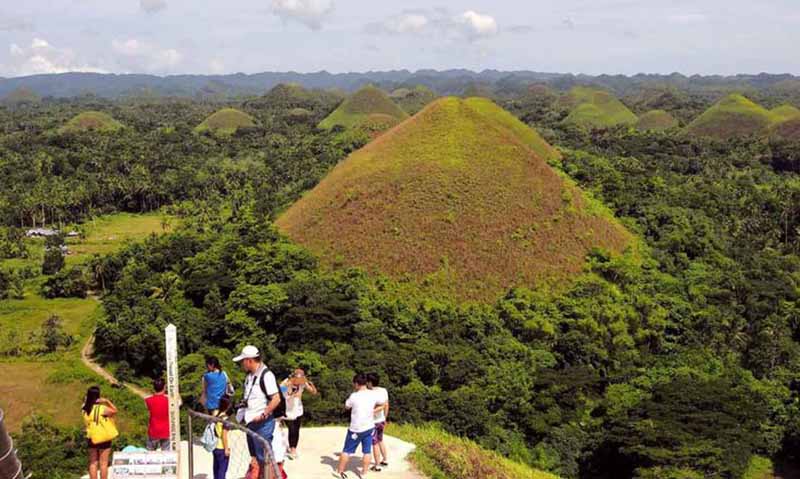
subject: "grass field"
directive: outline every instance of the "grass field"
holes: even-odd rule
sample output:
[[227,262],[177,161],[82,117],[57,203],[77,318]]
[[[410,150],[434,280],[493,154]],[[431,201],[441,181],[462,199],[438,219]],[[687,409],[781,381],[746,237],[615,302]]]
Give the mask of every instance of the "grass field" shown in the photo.
[[256,121],[248,114],[233,108],[224,108],[214,113],[207,118],[199,125],[194,130],[200,132],[210,131],[215,134],[224,135],[231,135],[241,128],[256,127]]
[[64,126],[59,129],[60,133],[88,131],[113,132],[122,129],[123,125],[106,113],[95,111],[88,111],[79,114],[67,122]]
[[669,113],[663,110],[652,110],[640,116],[636,126],[637,129],[643,131],[661,131],[670,129],[678,126],[678,121]]
[[[7,341],[9,331],[15,331],[23,349],[23,357],[0,359],[0,407],[4,408],[12,431],[19,427],[24,417],[35,411],[52,417],[59,424],[78,425],[81,418],[77,411],[86,387],[100,380],[79,362],[79,350],[93,329],[96,315],[100,314],[100,302],[92,298],[45,299],[39,295],[39,288],[46,277],[40,276],[27,281],[24,300],[0,300],[0,341]],[[173,220],[158,213],[139,215],[121,213],[98,218],[83,225],[85,239],[69,239],[68,243],[72,253],[67,258],[68,263],[74,264],[86,260],[94,254],[108,254],[122,247],[129,241],[139,241],[151,234],[164,231],[163,225]],[[38,330],[51,314],[57,314],[63,321],[64,330],[76,340],[66,351],[44,356],[30,354],[36,349],[30,341],[30,334]],[[0,266],[8,267],[30,266],[38,270],[42,264],[43,240],[28,240],[32,255],[29,259],[2,261]],[[131,409],[138,406],[125,392],[115,392],[121,401],[131,401]]]
[[411,462],[430,479],[455,479],[470,478],[493,479],[557,479],[557,476],[509,460],[495,453],[482,448],[473,442],[451,435],[434,426],[416,426],[391,424],[386,433],[415,444],[418,448],[411,456]]
[[570,112],[563,122],[579,125],[588,128],[602,128],[620,125],[635,125],[639,119],[626,106],[610,93],[599,89],[587,87],[575,87],[569,92],[561,104],[570,107]]
[[494,300],[510,287],[564,281],[583,271],[586,255],[595,245],[619,254],[632,244],[632,236],[614,218],[596,207],[577,187],[562,178],[545,160],[545,155],[557,155],[536,133],[487,99],[460,99],[451,97],[439,100],[352,155],[338,166],[316,187],[279,217],[276,224],[294,240],[317,253],[329,267],[356,266],[403,281],[409,279],[429,293],[450,295],[463,300]]
[[407,113],[391,100],[385,92],[376,87],[370,85],[362,88],[352,95],[345,99],[343,103],[318,125],[323,129],[330,129],[338,125],[347,128],[354,128],[367,121],[369,116],[376,114],[386,115],[401,121],[408,117]]

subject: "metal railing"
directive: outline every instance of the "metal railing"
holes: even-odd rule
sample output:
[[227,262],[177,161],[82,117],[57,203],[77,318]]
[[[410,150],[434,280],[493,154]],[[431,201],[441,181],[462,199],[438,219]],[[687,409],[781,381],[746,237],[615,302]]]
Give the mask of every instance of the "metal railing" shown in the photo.
[[[224,426],[232,430],[237,430],[245,434],[251,439],[260,443],[264,450],[267,462],[266,466],[272,469],[274,476],[271,478],[278,479],[282,477],[279,467],[275,459],[271,444],[258,434],[239,423],[195,411],[191,409],[187,409],[187,426],[189,434],[188,439],[188,459],[189,479],[194,478],[194,456],[193,445],[194,443],[193,418],[201,420],[207,423],[220,423]],[[270,479],[265,467],[260,468],[260,479]]]
[[18,459],[13,445],[13,441],[7,431],[4,425],[4,412],[0,409],[0,478],[5,479],[23,479],[22,465]]

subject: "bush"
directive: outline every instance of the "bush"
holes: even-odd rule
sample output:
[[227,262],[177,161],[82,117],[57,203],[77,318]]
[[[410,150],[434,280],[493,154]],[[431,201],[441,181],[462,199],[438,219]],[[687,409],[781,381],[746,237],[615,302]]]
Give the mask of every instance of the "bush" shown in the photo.
[[67,270],[61,271],[48,279],[43,285],[41,291],[43,296],[50,299],[55,298],[67,298],[71,297],[80,298],[86,298],[91,285],[89,272],[83,266],[76,266]]
[[41,345],[41,352],[46,353],[51,353],[55,352],[62,347],[67,347],[74,343],[74,338],[65,332],[63,328],[63,321],[59,316],[54,314],[49,317],[44,323],[38,333],[32,333],[33,340]]
[[52,275],[59,272],[64,266],[65,262],[63,253],[60,247],[48,247],[45,252],[42,268],[42,275]]

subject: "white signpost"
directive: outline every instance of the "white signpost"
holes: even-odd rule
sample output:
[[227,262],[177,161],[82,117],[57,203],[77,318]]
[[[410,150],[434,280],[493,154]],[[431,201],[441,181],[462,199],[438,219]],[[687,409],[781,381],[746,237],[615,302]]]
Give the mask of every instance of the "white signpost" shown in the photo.
[[181,402],[179,390],[178,360],[177,349],[177,333],[175,325],[169,324],[165,329],[166,355],[167,390],[169,401],[170,433],[170,439],[172,450],[178,452],[178,477],[182,477],[180,469],[180,408]]

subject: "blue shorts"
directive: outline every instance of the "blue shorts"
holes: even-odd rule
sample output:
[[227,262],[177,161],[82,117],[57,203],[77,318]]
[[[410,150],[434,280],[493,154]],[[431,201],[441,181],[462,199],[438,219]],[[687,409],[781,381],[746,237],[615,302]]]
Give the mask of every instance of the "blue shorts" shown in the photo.
[[370,454],[372,451],[372,441],[373,429],[372,429],[359,433],[354,433],[348,430],[343,450],[343,453],[351,455],[355,453],[360,443],[363,454]]
[[[271,447],[275,426],[275,420],[271,416],[269,419],[259,422],[253,422],[247,425],[247,428],[254,432],[265,440],[268,447]],[[254,440],[250,435],[247,435],[247,443],[250,456],[257,458],[258,462],[263,464],[266,462],[265,451],[261,441]]]

